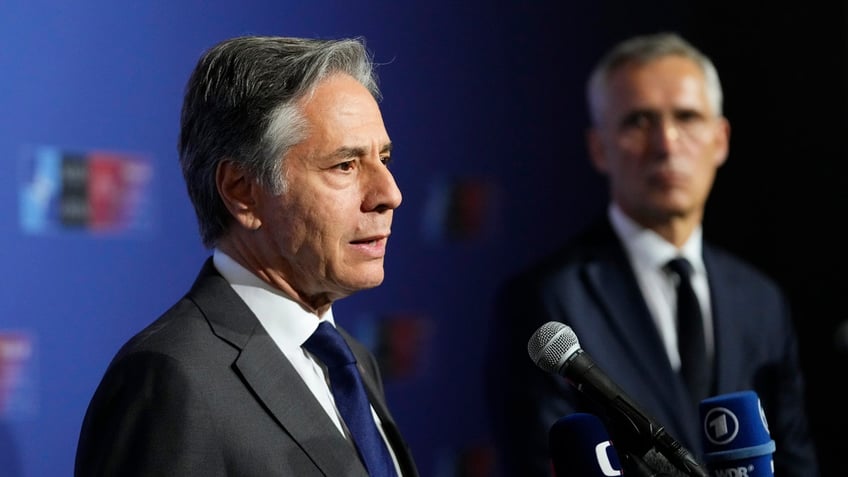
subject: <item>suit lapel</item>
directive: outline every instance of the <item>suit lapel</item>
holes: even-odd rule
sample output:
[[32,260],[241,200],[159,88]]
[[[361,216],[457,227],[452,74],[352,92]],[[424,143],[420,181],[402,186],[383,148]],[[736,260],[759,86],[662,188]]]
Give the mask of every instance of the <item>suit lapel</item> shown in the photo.
[[283,428],[303,449],[326,475],[346,475],[351,462],[356,462],[362,470],[362,475],[367,475],[355,450],[340,433],[295,370],[260,324],[258,320],[223,278],[217,272],[209,259],[189,295],[205,315],[215,334],[241,350],[234,364],[248,386]]
[[[660,338],[628,265],[625,273],[618,267],[605,261],[587,265],[586,274],[589,283],[607,310],[606,315],[617,336],[632,337],[632,339],[624,339],[622,344],[645,376],[653,382],[653,387],[659,390],[668,390],[670,382],[675,380],[664,346]],[[664,396],[668,396],[668,392],[660,392]]]
[[654,386],[660,389],[668,388],[671,375],[671,366],[664,350],[664,346],[643,297],[631,266],[623,248],[608,225],[602,240],[596,241],[603,250],[595,254],[585,262],[584,273],[587,289],[598,298],[605,310],[604,315],[615,330],[615,335],[634,339],[624,339],[621,344],[625,347],[646,376],[654,382]]
[[716,354],[716,392],[720,394],[735,389],[735,383],[741,381],[736,373],[740,367],[735,364],[743,361],[747,353],[738,337],[738,331],[734,325],[736,316],[740,310],[750,310],[750,305],[739,291],[745,289],[731,271],[731,267],[725,266],[721,256],[710,247],[705,245],[704,250],[705,267],[708,273],[709,285],[711,292],[711,302]]

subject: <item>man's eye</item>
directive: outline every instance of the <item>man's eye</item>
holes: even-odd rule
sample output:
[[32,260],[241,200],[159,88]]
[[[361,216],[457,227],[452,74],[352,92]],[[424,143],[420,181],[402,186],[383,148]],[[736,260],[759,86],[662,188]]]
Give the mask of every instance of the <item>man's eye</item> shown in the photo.
[[685,123],[690,122],[694,122],[702,120],[704,116],[698,112],[690,110],[676,112],[675,117],[677,121]]
[[652,114],[645,112],[635,112],[625,117],[621,124],[624,129],[649,129],[654,123],[656,118]]
[[354,166],[353,161],[346,161],[333,166],[337,169],[345,172],[348,171],[352,170]]
[[383,164],[387,166],[388,166],[392,159],[390,156],[382,156],[380,159]]

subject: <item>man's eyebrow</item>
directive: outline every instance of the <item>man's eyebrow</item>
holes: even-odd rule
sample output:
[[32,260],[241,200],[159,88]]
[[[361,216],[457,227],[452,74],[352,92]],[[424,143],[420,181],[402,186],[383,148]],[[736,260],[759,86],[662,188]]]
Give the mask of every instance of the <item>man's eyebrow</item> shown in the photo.
[[[334,151],[331,155],[331,157],[342,158],[358,157],[363,156],[367,154],[367,149],[363,147],[351,147],[343,146]],[[388,153],[392,151],[394,145],[390,142],[384,145],[380,150],[380,154]]]
[[358,157],[363,155],[366,149],[359,147],[340,147],[334,151],[331,155],[331,157],[339,158],[343,158]]

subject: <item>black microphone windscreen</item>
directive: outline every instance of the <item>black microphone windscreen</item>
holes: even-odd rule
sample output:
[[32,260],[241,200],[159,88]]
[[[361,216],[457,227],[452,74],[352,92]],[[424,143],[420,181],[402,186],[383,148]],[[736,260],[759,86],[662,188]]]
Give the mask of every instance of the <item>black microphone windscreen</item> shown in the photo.
[[602,422],[597,416],[586,413],[574,413],[559,419],[551,428],[549,432],[549,442],[550,452],[556,477],[610,477],[622,475],[619,457],[613,446],[608,433]]

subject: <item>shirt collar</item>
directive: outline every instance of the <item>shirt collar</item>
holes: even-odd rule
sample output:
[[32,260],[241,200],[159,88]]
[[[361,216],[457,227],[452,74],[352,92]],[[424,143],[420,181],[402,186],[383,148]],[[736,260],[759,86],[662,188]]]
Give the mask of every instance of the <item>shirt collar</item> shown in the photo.
[[262,280],[219,249],[214,249],[213,254],[213,264],[256,316],[266,330],[282,349],[291,349],[301,346],[317,328],[321,320],[328,321],[335,326],[332,308],[331,306],[320,318],[304,309],[286,294]]
[[620,239],[632,260],[645,268],[654,270],[663,268],[668,261],[677,256],[681,256],[687,259],[692,265],[695,273],[703,273],[705,269],[702,257],[702,227],[698,226],[682,247],[678,249],[655,232],[640,225],[624,213],[617,204],[612,203],[608,210],[608,215],[613,228]]

